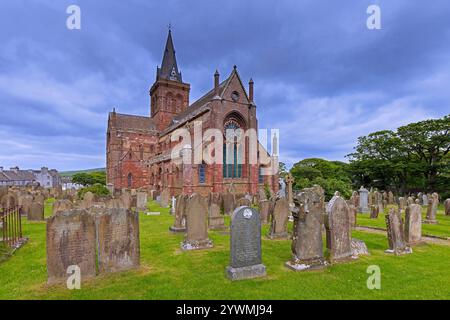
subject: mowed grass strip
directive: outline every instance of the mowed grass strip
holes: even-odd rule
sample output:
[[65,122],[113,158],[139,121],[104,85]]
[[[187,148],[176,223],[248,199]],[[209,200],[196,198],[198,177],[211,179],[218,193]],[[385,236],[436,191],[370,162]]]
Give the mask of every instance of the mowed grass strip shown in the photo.
[[[83,281],[81,290],[68,290],[64,285],[47,287],[45,222],[32,222],[24,221],[24,232],[30,239],[28,243],[5,262],[0,264],[0,299],[232,299],[413,299],[450,299],[450,275],[447,271],[450,260],[450,247],[430,244],[415,248],[413,254],[397,257],[383,253],[388,244],[385,235],[354,231],[353,236],[366,242],[371,254],[349,263],[330,266],[322,271],[304,272],[293,272],[285,267],[284,263],[291,258],[290,247],[292,242],[285,240],[267,240],[268,225],[264,225],[262,245],[263,261],[267,268],[267,278],[230,282],[225,275],[225,269],[229,262],[229,235],[222,232],[209,232],[210,237],[214,242],[214,248],[209,250],[182,252],[179,245],[183,240],[183,234],[175,234],[168,231],[174,220],[167,209],[159,208],[153,201],[149,206],[150,211],[162,212],[160,216],[147,216],[141,212],[140,219],[141,267],[136,270],[99,276],[91,281]],[[369,265],[378,265],[381,270],[381,290],[368,290],[366,283],[369,276],[366,271]],[[51,216],[51,201],[47,201],[46,216]],[[231,220],[227,216],[226,221],[228,226]]]

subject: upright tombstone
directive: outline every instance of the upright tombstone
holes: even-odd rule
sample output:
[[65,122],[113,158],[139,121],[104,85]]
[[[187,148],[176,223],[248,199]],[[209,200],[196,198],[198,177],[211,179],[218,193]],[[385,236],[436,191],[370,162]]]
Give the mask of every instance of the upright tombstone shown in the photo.
[[423,193],[421,192],[419,192],[417,196],[417,200],[419,201],[418,203],[419,205],[423,205]]
[[357,208],[359,207],[359,193],[357,191],[353,191],[352,195],[349,201],[350,201],[349,205],[352,205]]
[[428,204],[428,196],[427,194],[423,194],[422,199],[422,205],[427,206]]
[[373,195],[374,199],[374,206],[375,204],[378,208],[378,212],[383,212],[384,208],[383,207],[383,203],[382,194],[380,192],[376,191],[375,191]]
[[426,218],[423,222],[427,224],[438,224],[438,222],[436,218],[438,206],[439,204],[438,194],[437,193],[433,193],[429,198],[428,203]]
[[186,234],[184,242],[181,245],[182,250],[194,250],[212,248],[214,243],[208,238],[207,220],[208,212],[206,200],[198,194],[194,193],[188,198],[186,206]]
[[93,216],[84,210],[75,210],[71,211],[59,212],[47,220],[47,229],[46,233],[47,239],[47,262],[48,284],[66,283],[68,275],[68,268],[72,266],[77,266],[80,270],[82,280],[96,276],[96,242],[95,221]]
[[312,188],[305,189],[294,197],[295,208],[293,213],[294,217],[294,231],[292,239],[292,259],[285,263],[287,267],[295,271],[311,270],[325,267],[327,263],[324,258],[322,237],[323,217],[324,191],[320,187],[316,186]]
[[406,205],[408,206],[414,204],[415,202],[413,197],[409,196],[406,201]]
[[119,200],[120,199],[123,208],[130,210],[132,207],[132,198],[131,194],[127,191],[122,191],[122,195],[121,193]]
[[379,214],[379,206],[375,205],[372,205],[371,208],[370,215],[370,219],[377,219]]
[[386,220],[389,249],[384,252],[388,253],[392,253],[396,255],[406,254],[408,253],[412,253],[412,251],[405,241],[403,223],[403,219],[399,210],[392,208],[389,212],[385,217]]
[[28,220],[31,221],[43,221],[44,219],[44,206],[42,203],[36,202],[32,202],[30,208],[28,215]]
[[115,208],[117,209],[108,209],[105,213],[97,215],[98,264],[100,273],[107,272],[116,272],[139,267],[140,263],[139,221],[139,214],[126,209]]
[[31,207],[33,203],[33,196],[29,195],[23,195],[18,197],[18,205],[21,206],[22,210],[22,214],[27,216],[30,221],[30,217]]
[[348,260],[352,257],[351,242],[351,236],[350,215],[348,205],[342,197],[338,196],[334,196],[330,201],[327,206],[325,219],[326,235],[327,242],[326,244],[329,251],[329,258],[331,263],[334,263]]
[[252,208],[248,207],[238,207],[233,213],[231,223],[230,250],[230,264],[226,269],[226,274],[230,280],[240,280],[266,276],[266,267],[262,264],[261,241],[261,220],[258,212]]
[[269,218],[271,215],[272,202],[269,200],[261,200],[259,203],[261,221],[264,225],[265,224],[269,223]]
[[252,201],[245,197],[243,197],[239,199],[236,202],[236,207],[246,206],[250,207],[252,205]]
[[268,236],[269,239],[286,239],[289,237],[287,228],[288,220],[290,213],[290,208],[288,203],[287,198],[280,198],[276,200],[271,218],[271,224]]
[[444,203],[445,213],[445,215],[449,216],[450,214],[450,198],[448,199],[446,199]]
[[288,174],[285,179],[285,183],[287,184],[287,196],[288,204],[293,204],[293,187],[294,179],[291,173],[288,173]]
[[139,191],[137,193],[137,210],[140,211],[147,211],[147,201],[148,203],[147,196],[147,192]]
[[422,242],[422,207],[418,204],[411,204],[406,208],[405,217],[405,239],[407,244],[411,246],[418,244]]
[[169,213],[172,215],[175,215],[176,205],[176,201],[177,201],[175,196],[172,196],[171,200],[170,211]]
[[222,198],[220,193],[211,193],[209,194],[208,203],[208,228],[211,230],[222,230],[226,229],[225,223],[224,221],[224,217],[221,213],[221,210]]
[[55,200],[55,201],[53,204],[53,215],[57,214],[59,212],[72,210],[74,206],[73,203],[68,200]]
[[267,196],[265,190],[262,188],[261,187],[258,191],[258,195],[259,201],[267,200]]
[[235,195],[232,193],[227,191],[222,195],[223,201],[223,205],[224,213],[227,215],[232,215],[233,212],[235,208]]
[[160,200],[160,206],[163,208],[167,208],[169,205],[170,197],[170,193],[168,189],[164,189],[161,193]]
[[392,205],[395,204],[394,197],[394,195],[392,191],[389,191],[388,194],[388,204]]
[[355,228],[357,224],[357,209],[354,204],[350,204],[349,206],[348,204],[349,210],[349,216],[350,226],[351,228]]
[[399,208],[400,210],[404,210],[406,206],[406,201],[404,197],[399,197],[398,202],[399,200]]
[[359,190],[359,211],[362,213],[368,213],[369,211],[369,209],[368,204],[369,206],[368,199],[369,199],[368,190],[366,189],[362,186]]
[[174,219],[174,225],[169,228],[170,231],[175,232],[185,232],[186,230],[186,216],[185,212],[186,208],[186,204],[187,200],[190,196],[182,194],[177,197],[175,212]]

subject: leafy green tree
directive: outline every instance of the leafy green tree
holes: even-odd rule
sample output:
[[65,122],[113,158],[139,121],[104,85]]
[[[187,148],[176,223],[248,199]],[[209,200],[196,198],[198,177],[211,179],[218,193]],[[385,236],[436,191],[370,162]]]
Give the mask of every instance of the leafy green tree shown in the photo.
[[96,172],[88,173],[79,173],[75,174],[72,178],[73,183],[82,184],[80,185],[87,186],[91,186],[95,184],[99,184],[106,185],[106,172],[100,171]]

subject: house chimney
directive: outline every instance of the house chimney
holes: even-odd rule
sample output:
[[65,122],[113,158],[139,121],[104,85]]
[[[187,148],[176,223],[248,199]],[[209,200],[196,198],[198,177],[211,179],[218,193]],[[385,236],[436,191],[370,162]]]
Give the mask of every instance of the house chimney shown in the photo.
[[249,84],[249,99],[252,104],[254,100],[254,83],[252,79],[250,79]]
[[220,77],[218,70],[217,69],[214,75],[214,89],[216,94],[218,94],[219,83]]

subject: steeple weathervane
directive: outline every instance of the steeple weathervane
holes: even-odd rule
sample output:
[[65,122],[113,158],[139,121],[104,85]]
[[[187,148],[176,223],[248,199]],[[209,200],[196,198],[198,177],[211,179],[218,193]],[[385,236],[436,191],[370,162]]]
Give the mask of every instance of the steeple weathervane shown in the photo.
[[158,68],[157,75],[159,79],[164,79],[174,81],[182,82],[181,74],[178,69],[172,37],[171,29],[172,27],[170,23],[168,26],[168,35],[166,45],[164,52],[161,68]]

